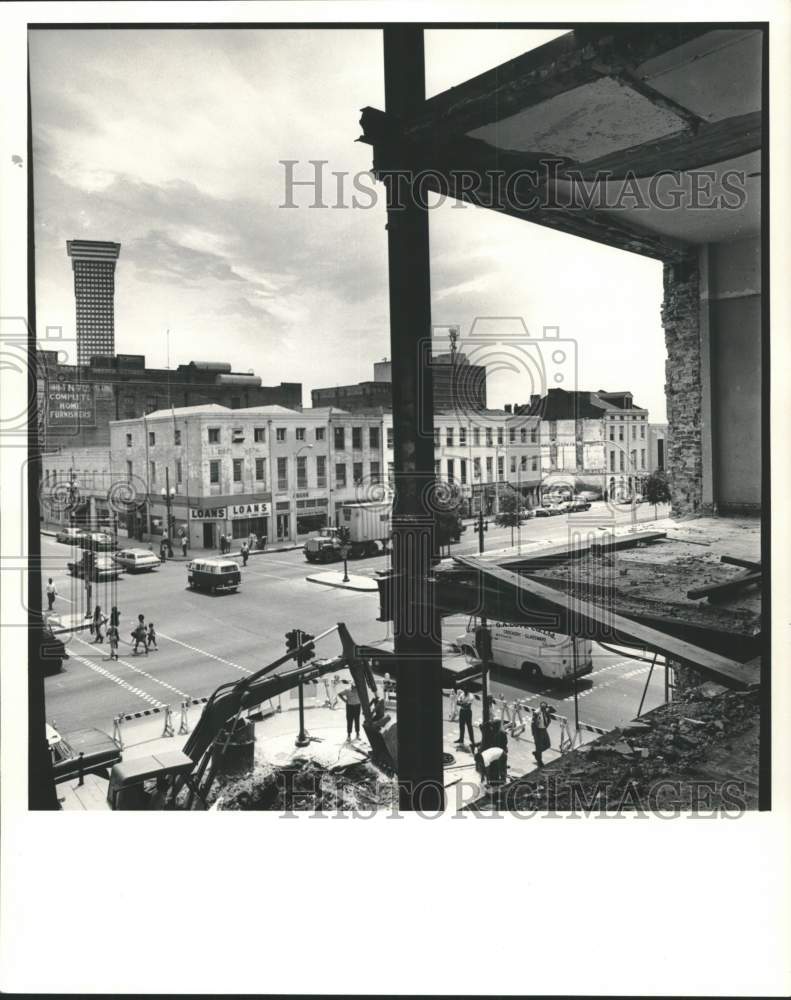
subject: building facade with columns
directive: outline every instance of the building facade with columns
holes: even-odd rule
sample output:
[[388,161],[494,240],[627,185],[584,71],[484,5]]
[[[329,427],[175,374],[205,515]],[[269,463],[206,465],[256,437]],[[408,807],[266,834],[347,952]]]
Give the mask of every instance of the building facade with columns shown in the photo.
[[277,405],[234,409],[215,404],[158,411],[141,418],[111,422],[112,477],[130,483],[137,502],[121,527],[132,538],[156,537],[167,524],[170,506],[171,531],[187,533],[192,548],[217,548],[221,534],[241,540],[253,532],[271,544],[300,541],[327,524],[335,524],[338,506],[348,501],[375,498],[372,484],[379,484],[383,472],[382,414],[353,414],[333,408],[293,410]]
[[[532,506],[540,501],[541,470],[540,423],[537,417],[510,413],[505,410],[488,409],[465,413],[454,409],[436,412],[434,416],[435,476],[440,482],[454,485],[463,502],[463,510],[466,515],[476,514],[482,509],[488,515],[499,511],[499,498],[507,487],[519,492],[525,504]],[[387,411],[383,416],[388,485],[393,485],[394,445],[392,413]]]

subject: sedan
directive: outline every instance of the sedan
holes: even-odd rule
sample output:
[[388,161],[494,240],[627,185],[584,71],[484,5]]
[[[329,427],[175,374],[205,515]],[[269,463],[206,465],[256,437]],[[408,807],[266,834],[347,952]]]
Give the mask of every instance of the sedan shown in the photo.
[[117,564],[123,568],[132,572],[157,569],[161,564],[161,559],[148,549],[135,548],[121,550],[115,553],[113,557]]
[[548,507],[541,506],[534,509],[534,517],[548,517],[552,515],[552,510]]
[[80,543],[82,538],[86,533],[84,528],[67,527],[62,529],[56,533],[56,541],[60,543],[69,544],[75,544]]
[[79,540],[79,544],[85,548],[90,548],[94,551],[110,551],[117,547],[113,536],[104,532],[94,532],[92,533],[84,533]]
[[[100,555],[95,558],[94,571],[92,575],[92,579],[97,582],[101,581],[118,579],[122,568],[115,562],[112,556],[106,555]],[[81,559],[67,562],[67,567],[70,573],[74,576],[81,577],[83,574],[83,564]]]

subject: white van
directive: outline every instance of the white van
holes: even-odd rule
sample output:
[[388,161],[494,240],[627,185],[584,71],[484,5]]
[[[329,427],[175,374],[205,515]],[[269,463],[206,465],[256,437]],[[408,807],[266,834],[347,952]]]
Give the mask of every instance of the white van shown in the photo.
[[[490,622],[489,626],[492,646],[492,662],[497,666],[519,670],[528,677],[538,679],[542,677],[563,681],[571,679],[574,673],[574,655],[571,637],[544,629],[528,626],[497,622]],[[468,660],[479,660],[476,643],[477,618],[471,617],[468,623],[466,632],[454,641]],[[593,668],[591,639],[576,639],[577,677],[591,673]]]

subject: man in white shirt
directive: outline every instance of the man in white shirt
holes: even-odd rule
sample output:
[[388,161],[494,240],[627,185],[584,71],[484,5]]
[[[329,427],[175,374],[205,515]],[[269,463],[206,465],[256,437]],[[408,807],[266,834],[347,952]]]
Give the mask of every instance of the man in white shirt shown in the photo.
[[48,610],[51,611],[53,610],[54,601],[57,595],[57,592],[52,578],[49,578],[46,588],[46,593],[48,604]]

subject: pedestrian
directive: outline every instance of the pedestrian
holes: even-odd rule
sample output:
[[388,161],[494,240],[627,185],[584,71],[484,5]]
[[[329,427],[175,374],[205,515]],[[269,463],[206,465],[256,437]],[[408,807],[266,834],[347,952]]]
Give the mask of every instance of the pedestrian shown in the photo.
[[154,623],[149,621],[146,639],[146,648],[148,649],[152,647],[156,650],[158,650]]
[[173,558],[173,550],[169,534],[166,530],[163,534],[163,541],[167,549],[168,558]]
[[467,691],[463,689],[458,689],[456,696],[456,703],[459,714],[459,737],[455,745],[464,745],[465,726],[468,731],[472,751],[475,752],[475,743],[472,722],[472,695]]
[[227,550],[226,534],[222,533],[220,535],[220,548],[221,554],[225,554]]
[[232,537],[229,532],[226,536],[226,545],[227,553],[230,554],[233,546],[233,541]]
[[243,562],[243,567],[246,567],[247,565],[249,554],[249,549],[248,544],[246,541],[241,544],[241,554]]
[[186,535],[182,535],[181,542],[182,554],[185,559],[187,555],[187,539]]
[[494,783],[500,779],[505,752],[502,747],[494,746],[475,754],[475,761],[476,769],[484,782],[489,783]]
[[[346,705],[347,742],[351,742],[352,734],[352,727],[355,731],[355,739],[360,739],[360,723],[361,705],[359,695],[355,684],[351,684],[347,689],[339,692],[339,697],[345,701]],[[343,684],[350,685],[347,679]]]
[[120,612],[116,606],[113,606],[111,610],[109,622],[110,626],[113,627],[118,628],[120,624]]
[[48,610],[51,611],[53,610],[54,601],[57,595],[57,591],[52,578],[48,578],[48,582],[46,588],[46,593],[48,604]]
[[135,641],[133,651],[135,655],[138,653],[138,645],[142,643],[144,651],[148,656],[148,650],[146,640],[146,630],[144,616],[143,614],[138,614],[138,622],[134,630],[132,631],[131,636]]
[[101,607],[97,605],[94,611],[91,626],[91,633],[95,635],[94,644],[103,643],[104,639],[102,633],[102,627],[106,620],[103,616],[101,611]]
[[249,549],[251,553],[257,548],[257,537],[255,532],[251,531],[249,538]]
[[107,635],[110,647],[110,660],[118,660],[119,632],[117,625],[110,624],[108,628]]
[[160,559],[163,564],[167,561],[167,553],[166,549],[167,543],[166,539],[163,537],[160,542]]
[[548,731],[548,726],[552,716],[552,713],[545,702],[542,702],[539,709],[532,709],[531,728],[532,737],[535,745],[535,749],[533,755],[539,766],[543,766],[542,754],[551,747],[551,743]]

